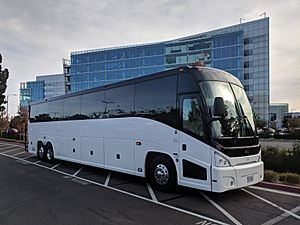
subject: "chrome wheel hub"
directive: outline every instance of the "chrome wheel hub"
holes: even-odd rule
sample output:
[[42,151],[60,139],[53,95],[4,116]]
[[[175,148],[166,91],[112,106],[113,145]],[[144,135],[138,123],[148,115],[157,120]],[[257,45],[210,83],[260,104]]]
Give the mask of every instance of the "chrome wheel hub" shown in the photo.
[[53,155],[51,150],[50,150],[48,151],[47,152],[47,159],[50,160],[51,160]]
[[160,185],[164,185],[168,183],[169,179],[169,173],[168,169],[165,165],[161,164],[160,164],[156,166],[154,172],[154,177],[156,182]]
[[39,157],[43,157],[44,153],[44,148],[41,146],[38,151]]

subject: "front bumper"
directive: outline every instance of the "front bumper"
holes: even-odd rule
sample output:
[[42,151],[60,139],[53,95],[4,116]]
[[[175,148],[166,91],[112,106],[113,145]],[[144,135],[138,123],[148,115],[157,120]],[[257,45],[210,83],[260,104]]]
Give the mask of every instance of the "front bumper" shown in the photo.
[[227,167],[218,167],[212,166],[212,192],[223,192],[229,190],[236,189],[255,184],[263,180],[264,169],[264,165],[262,161],[254,163]]

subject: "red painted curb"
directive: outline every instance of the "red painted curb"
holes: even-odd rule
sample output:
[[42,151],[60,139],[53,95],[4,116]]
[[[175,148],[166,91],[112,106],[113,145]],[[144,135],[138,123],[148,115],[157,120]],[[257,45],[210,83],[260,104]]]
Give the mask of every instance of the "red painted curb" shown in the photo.
[[261,182],[255,185],[256,186],[263,187],[272,189],[284,191],[289,192],[300,194],[300,187],[291,186],[283,184],[272,183],[268,182]]

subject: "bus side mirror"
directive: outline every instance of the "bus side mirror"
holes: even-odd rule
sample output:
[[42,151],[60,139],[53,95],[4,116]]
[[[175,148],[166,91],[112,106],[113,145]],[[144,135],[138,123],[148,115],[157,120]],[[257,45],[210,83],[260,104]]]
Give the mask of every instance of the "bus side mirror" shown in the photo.
[[220,117],[224,116],[225,112],[225,108],[224,101],[222,97],[217,97],[214,99],[214,103],[213,114],[215,116]]

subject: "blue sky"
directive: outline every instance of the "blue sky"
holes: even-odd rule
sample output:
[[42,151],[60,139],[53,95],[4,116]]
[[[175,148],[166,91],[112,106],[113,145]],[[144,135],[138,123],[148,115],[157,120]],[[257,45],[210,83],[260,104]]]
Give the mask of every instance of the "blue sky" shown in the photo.
[[[269,0],[246,0],[242,1],[228,0],[132,0],[84,0],[66,0],[62,1],[50,0],[0,0],[0,52],[3,57],[3,66],[10,70],[7,93],[10,94],[19,92],[19,83],[30,80],[35,80],[35,76],[45,74],[62,73],[62,58],[69,58],[71,51],[162,41],[221,28],[239,23],[240,18],[250,21],[261,18],[259,15],[265,11],[270,19],[270,52],[271,102],[277,103],[286,102],[290,104],[290,108],[294,111],[300,111],[300,7],[300,1],[296,0],[275,1]],[[11,96],[9,107],[11,115],[17,111],[18,97]]]

